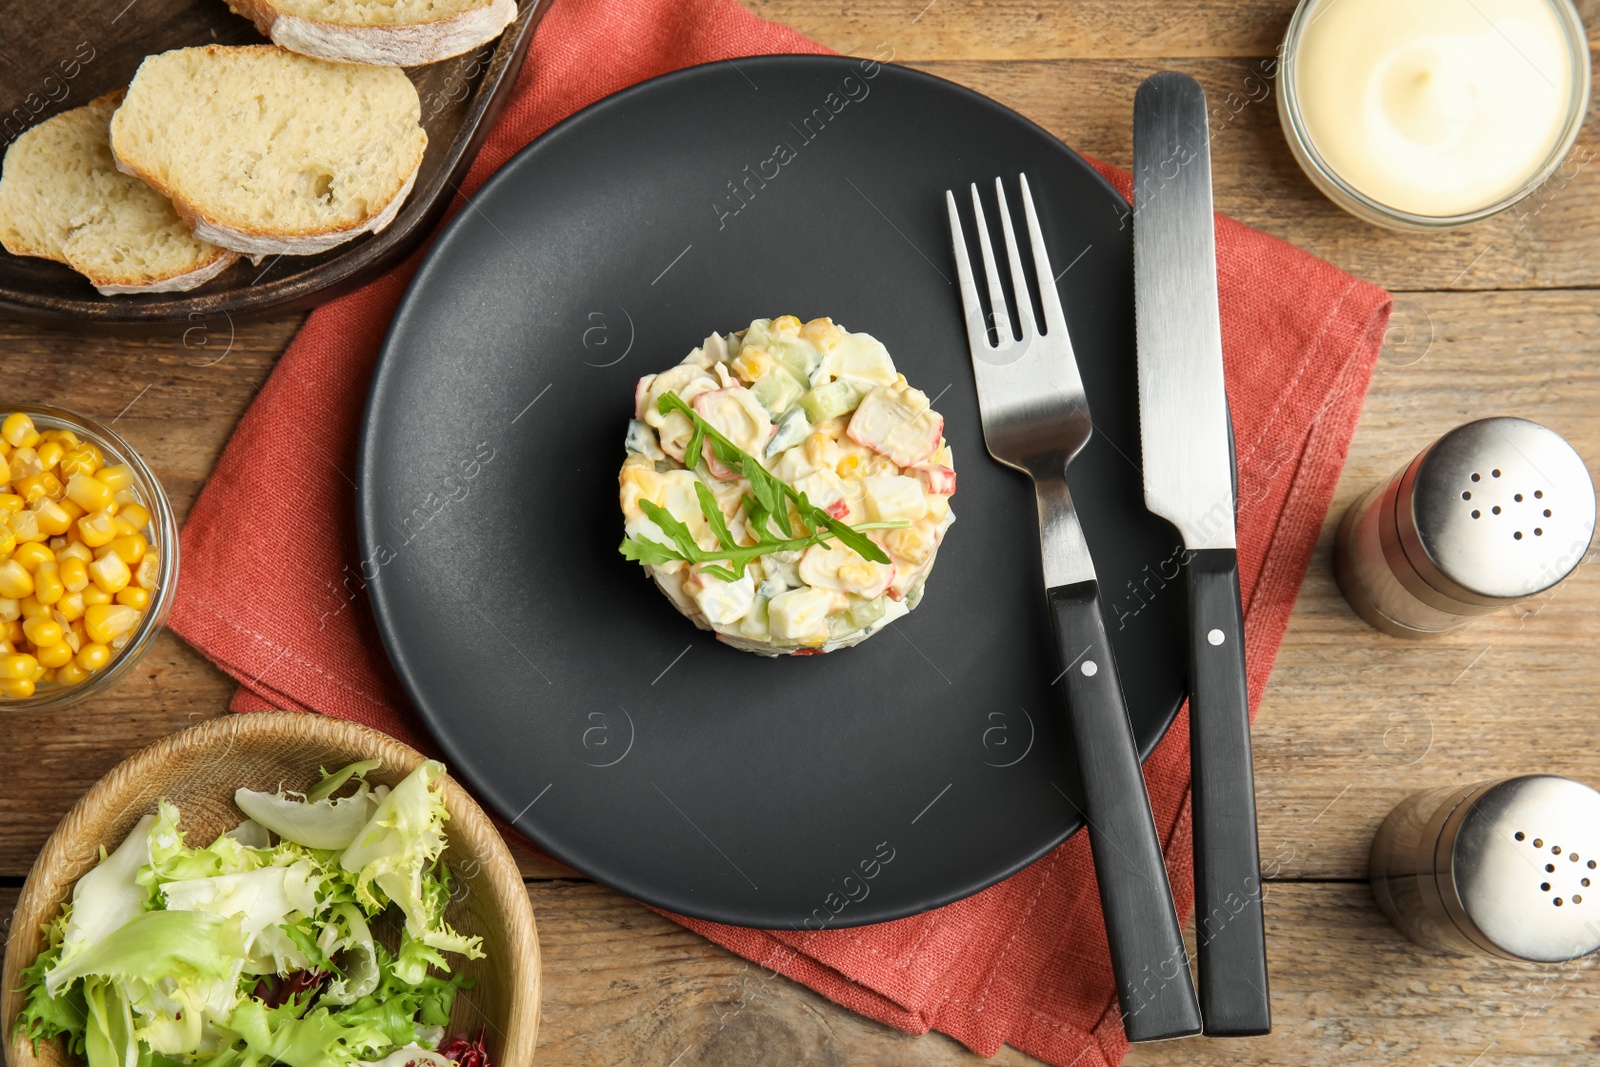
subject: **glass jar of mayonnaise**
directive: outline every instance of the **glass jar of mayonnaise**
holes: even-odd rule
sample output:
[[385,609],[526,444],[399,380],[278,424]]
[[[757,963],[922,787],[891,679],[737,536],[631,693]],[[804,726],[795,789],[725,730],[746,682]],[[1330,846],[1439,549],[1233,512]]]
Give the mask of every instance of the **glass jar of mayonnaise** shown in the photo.
[[1573,146],[1587,111],[1591,63],[1584,26],[1568,0],[1301,0],[1286,34],[1278,80],[1279,115],[1291,148],[1308,176],[1333,201],[1360,218],[1395,229],[1436,230],[1467,224],[1507,209],[1553,175]]

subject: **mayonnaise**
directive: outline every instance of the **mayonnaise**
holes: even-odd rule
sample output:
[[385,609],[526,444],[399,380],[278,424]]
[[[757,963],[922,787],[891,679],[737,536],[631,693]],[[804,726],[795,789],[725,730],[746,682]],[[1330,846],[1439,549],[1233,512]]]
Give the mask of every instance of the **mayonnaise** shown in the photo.
[[1361,193],[1390,208],[1425,216],[1455,216],[1492,206],[1534,180],[1564,136],[1576,74],[1564,24],[1553,5],[1563,0],[1322,0],[1299,35],[1293,84],[1307,135],[1328,168]]

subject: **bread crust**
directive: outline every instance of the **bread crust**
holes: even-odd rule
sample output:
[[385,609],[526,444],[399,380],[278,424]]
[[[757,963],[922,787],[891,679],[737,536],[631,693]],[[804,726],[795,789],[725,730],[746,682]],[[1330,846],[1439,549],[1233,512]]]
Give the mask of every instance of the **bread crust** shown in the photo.
[[210,262],[192,271],[153,282],[141,284],[125,284],[109,281],[101,281],[92,276],[86,275],[99,293],[106,296],[144,293],[188,291],[210,281],[236,262],[240,257],[236,252],[219,247],[220,254]]
[[363,26],[332,23],[281,12],[270,0],[230,0],[234,11],[251,20],[262,34],[286,49],[323,59],[372,65],[419,66],[458,56],[498,37],[518,15],[517,0],[493,0],[487,5],[431,22],[404,24]]

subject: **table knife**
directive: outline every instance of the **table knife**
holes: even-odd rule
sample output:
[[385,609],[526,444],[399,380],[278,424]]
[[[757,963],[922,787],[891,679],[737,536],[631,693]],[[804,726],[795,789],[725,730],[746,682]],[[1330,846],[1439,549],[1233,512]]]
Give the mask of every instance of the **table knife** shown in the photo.
[[1222,361],[1206,99],[1197,81],[1185,75],[1164,71],[1149,78],[1137,90],[1134,111],[1133,229],[1138,382],[1145,498],[1148,509],[1174,524],[1182,538],[1188,589],[1190,724],[1199,994],[1206,1035],[1247,1036],[1271,1031],[1236,539],[1235,461]]

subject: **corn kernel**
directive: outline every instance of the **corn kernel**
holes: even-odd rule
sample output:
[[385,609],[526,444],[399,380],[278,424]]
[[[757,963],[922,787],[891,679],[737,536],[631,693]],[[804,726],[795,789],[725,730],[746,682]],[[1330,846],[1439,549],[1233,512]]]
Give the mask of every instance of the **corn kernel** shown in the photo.
[[78,592],[64,594],[54,605],[55,612],[70,624],[82,618],[86,606],[82,594]]
[[37,660],[31,655],[24,653],[11,653],[0,656],[0,679],[11,680],[27,678],[31,679],[38,666]]
[[117,464],[105,467],[96,474],[97,479],[103,482],[114,494],[135,487],[135,477],[132,468],[125,464]]
[[54,488],[60,484],[53,474],[46,471],[38,474],[17,479],[13,483],[13,487],[30,507],[43,500],[51,499]]
[[64,640],[41,648],[38,652],[36,657],[41,665],[51,670],[62,667],[74,660],[74,654],[70,646]]
[[34,589],[33,574],[13,558],[0,563],[0,597],[18,599],[32,595]]
[[121,490],[115,493],[114,499],[119,507],[140,502],[139,495],[135,489],[130,488]]
[[114,551],[110,551],[103,557],[88,565],[89,574],[94,584],[108,593],[115,594],[127,586],[133,577],[126,562]]
[[37,515],[33,511],[25,510],[12,514],[7,523],[19,543],[40,542],[47,540],[48,535],[39,529]]
[[88,585],[90,580],[85,561],[74,555],[61,558],[58,563],[60,578],[65,589],[70,592],[79,592]]
[[797,333],[802,326],[797,317],[790,315],[783,315],[771,321],[771,330],[775,333]]
[[70,541],[65,547],[56,551],[58,561],[63,561],[69,558],[77,558],[86,564],[94,559],[94,552],[80,541]]
[[9,493],[0,493],[0,511],[7,512],[14,512],[19,511],[25,506],[25,502],[19,494]]
[[35,508],[36,524],[40,531],[51,537],[63,536],[71,527],[75,517],[54,500],[47,499],[38,503]]
[[69,525],[87,514],[85,510],[69,499],[63,498],[62,500],[55,502],[55,506],[60,508],[68,517]]
[[41,604],[49,606],[58,602],[65,592],[65,588],[59,574],[59,564],[53,561],[41,564],[35,574],[35,597]]
[[135,532],[143,532],[150,524],[150,515],[148,511],[143,505],[136,503],[131,503],[123,506],[116,517],[130,524]]
[[36,476],[44,472],[44,468],[38,459],[36,450],[30,447],[16,449],[10,457],[8,464],[10,480],[14,481],[23,478]]
[[99,469],[95,464],[92,453],[80,446],[68,451],[62,458],[59,464],[61,475],[70,478],[81,474],[94,475]]
[[104,510],[114,502],[114,491],[104,482],[92,475],[80,473],[72,475],[66,486],[67,497],[89,512]]
[[65,448],[70,449],[78,447],[81,442],[77,435],[72,430],[66,429],[59,429],[54,431],[54,439],[59,441]]
[[81,620],[72,623],[70,628],[66,633],[65,641],[73,650],[75,655],[84,645],[90,643],[84,628],[84,624]]
[[111,604],[114,596],[92,583],[77,595],[81,597],[85,606],[85,612],[91,606]]
[[841,458],[836,467],[837,473],[841,478],[856,475],[859,471],[861,464],[859,455],[850,454]]
[[20,602],[19,604],[19,617],[0,627],[0,634],[15,646],[25,641],[25,637],[20,616]]
[[15,448],[35,446],[41,437],[30,417],[24,412],[13,412],[0,425],[0,436],[10,445]]
[[42,466],[46,469],[50,469],[56,466],[66,451],[65,447],[57,440],[42,440],[36,449],[36,454]]
[[160,562],[158,554],[153,550],[148,550],[139,563],[135,575],[135,581],[141,588],[152,591],[156,589],[158,582],[160,570]]
[[31,595],[20,599],[19,603],[23,620],[41,617],[49,617],[52,609],[38,601],[37,597]]
[[115,602],[143,611],[148,609],[151,598],[150,591],[136,586],[131,585],[119,591],[115,596]]
[[35,646],[40,648],[61,643],[64,636],[63,628],[54,620],[46,617],[29,619],[24,624],[24,634]]
[[105,547],[110,549],[130,567],[136,565],[143,557],[148,548],[148,541],[139,532],[132,532],[116,538]]
[[119,512],[113,515],[113,528],[116,536],[121,537],[140,532],[138,528],[124,518]]
[[17,650],[11,641],[4,639],[0,639],[0,655],[13,653]]
[[140,612],[124,605],[107,604],[89,607],[84,615],[85,631],[91,641],[102,644],[108,644],[117,637],[131,631],[138,623]]
[[75,527],[79,532],[84,543],[91,548],[98,548],[110,542],[115,536],[112,516],[103,510],[90,513],[76,523]]
[[0,561],[9,558],[17,546],[17,540],[15,534],[11,529],[8,524],[0,523]]
[[13,699],[24,699],[34,695],[36,688],[36,682],[31,679],[13,679],[11,680],[0,680],[0,698]]
[[[0,597],[0,624],[8,624],[20,618],[21,613],[20,602],[17,598]],[[0,637],[8,633],[8,625],[0,625]]]
[[35,542],[19,546],[15,551],[12,558],[32,574],[36,574],[40,565],[46,562],[51,562],[55,560],[54,554],[45,544]]
[[96,642],[85,645],[77,654],[74,659],[78,666],[87,671],[92,672],[102,669],[110,662],[111,654],[109,647],[105,644]]

